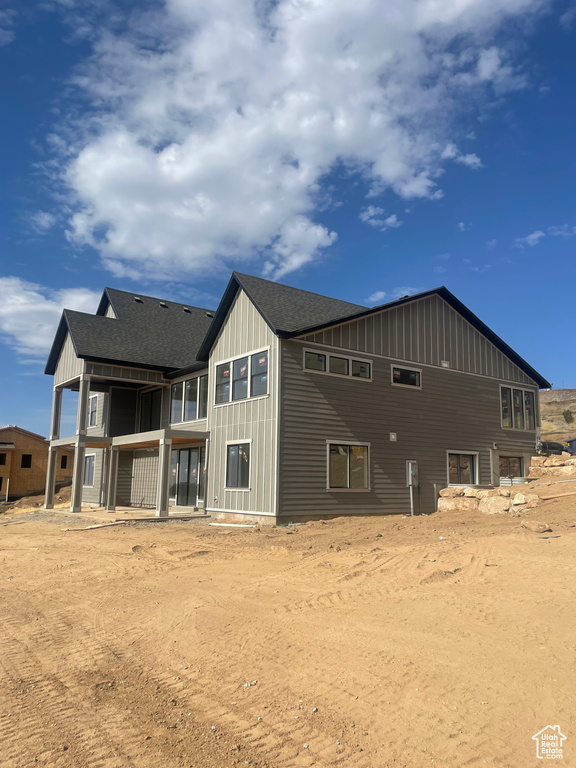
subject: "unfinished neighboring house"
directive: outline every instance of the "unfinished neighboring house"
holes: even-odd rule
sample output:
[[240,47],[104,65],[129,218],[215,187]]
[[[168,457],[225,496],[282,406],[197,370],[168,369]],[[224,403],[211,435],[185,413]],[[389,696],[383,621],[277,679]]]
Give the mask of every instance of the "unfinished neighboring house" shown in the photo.
[[[330,515],[409,513],[411,497],[416,511],[433,512],[437,490],[449,484],[488,485],[525,474],[539,434],[538,390],[551,385],[444,287],[371,309],[234,272],[216,312],[106,288],[96,315],[64,311],[45,371],[55,379],[50,450],[65,446],[75,447],[72,511],[91,503],[112,509],[117,505],[155,508],[159,516],[200,507],[212,514],[273,521]],[[79,390],[77,427],[75,435],[59,435],[62,389]],[[47,506],[51,506],[56,458],[50,453]]]
[[[49,444],[45,437],[13,425],[0,427],[0,500],[44,492],[49,452]],[[72,481],[73,452],[66,448],[59,448],[55,453],[55,484],[64,485]]]

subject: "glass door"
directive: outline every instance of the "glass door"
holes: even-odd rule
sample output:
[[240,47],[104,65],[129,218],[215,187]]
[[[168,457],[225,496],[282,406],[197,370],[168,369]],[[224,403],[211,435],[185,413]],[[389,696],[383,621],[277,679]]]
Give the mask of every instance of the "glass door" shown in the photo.
[[170,499],[178,506],[198,506],[198,501],[203,495],[203,448],[185,448],[181,449],[173,449],[171,457],[171,474]]

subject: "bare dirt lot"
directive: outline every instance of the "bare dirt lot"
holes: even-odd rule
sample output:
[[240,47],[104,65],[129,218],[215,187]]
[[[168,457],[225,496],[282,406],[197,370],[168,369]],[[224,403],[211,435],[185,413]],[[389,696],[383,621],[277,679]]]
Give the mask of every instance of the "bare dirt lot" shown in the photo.
[[[522,517],[445,514],[415,518],[343,519],[288,528],[232,529],[196,523],[143,524],[64,533],[72,517],[38,511],[0,516],[0,765],[5,768],[41,765],[68,768],[144,768],[258,766],[447,767],[495,765],[519,768],[541,765],[531,736],[548,724],[558,724],[565,736],[563,766],[576,766],[576,609],[576,496],[547,503]],[[523,519],[547,521],[553,533],[537,534],[520,527]],[[87,523],[76,517],[71,525]]]

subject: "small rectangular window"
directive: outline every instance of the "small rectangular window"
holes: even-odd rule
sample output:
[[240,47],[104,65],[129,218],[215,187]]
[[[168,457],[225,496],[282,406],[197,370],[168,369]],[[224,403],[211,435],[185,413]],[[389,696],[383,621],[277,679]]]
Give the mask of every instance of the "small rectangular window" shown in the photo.
[[332,356],[331,355],[329,359],[330,371],[332,373],[349,376],[349,362],[348,358],[344,358]]
[[368,446],[364,445],[333,444],[328,445],[328,488],[333,489],[355,489],[365,490],[369,488],[369,473]]
[[523,395],[522,391],[517,389],[513,389],[512,397],[513,411],[513,420],[515,429],[524,429]]
[[215,400],[216,404],[225,403],[230,402],[230,363],[225,363],[216,367],[216,385]]
[[30,454],[22,454],[21,461],[21,468],[31,468],[32,464],[32,455]]
[[502,425],[505,428],[512,428],[512,398],[511,389],[508,387],[501,387],[501,403]]
[[6,453],[0,453],[0,465],[4,466],[5,464],[6,466]]
[[420,370],[399,367],[394,365],[392,368],[392,383],[397,385],[414,387],[419,388],[421,387],[421,374]]
[[305,367],[310,370],[326,372],[326,355],[309,352],[305,352]]
[[248,397],[248,357],[244,357],[233,362],[232,397],[233,401],[245,399]]
[[251,356],[251,396],[254,397],[268,394],[268,352],[264,351]]
[[88,425],[91,427],[97,425],[97,411],[98,395],[93,395],[95,396],[90,396],[89,401],[89,420]]
[[525,419],[525,425],[526,429],[531,430],[535,430],[535,416],[534,397],[534,393],[529,391],[524,391]]
[[363,361],[352,360],[352,376],[362,378],[371,378],[371,364],[367,362]]
[[197,415],[198,379],[194,378],[185,382],[184,393],[184,421],[196,420]]
[[467,484],[469,485],[476,484],[476,456],[473,454],[450,453],[448,457],[448,476],[449,484]]
[[198,418],[202,419],[206,418],[207,414],[208,390],[208,375],[204,375],[199,377],[198,391]]
[[239,443],[232,445],[227,445],[226,488],[249,489],[250,451],[250,443]]
[[84,480],[83,485],[91,488],[94,484],[94,473],[95,455],[85,455],[84,472]]
[[170,419],[171,423],[177,423],[182,421],[183,390],[183,382],[179,382],[171,386],[171,414]]
[[62,455],[61,458],[60,468],[62,469],[66,469],[67,467],[68,456],[66,455]]

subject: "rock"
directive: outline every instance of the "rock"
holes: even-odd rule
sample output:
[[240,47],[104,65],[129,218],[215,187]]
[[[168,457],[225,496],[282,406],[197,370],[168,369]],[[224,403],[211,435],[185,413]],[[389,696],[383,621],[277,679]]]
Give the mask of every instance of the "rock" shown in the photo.
[[522,505],[526,503],[526,498],[524,494],[522,493],[517,493],[512,501],[513,506],[514,505]]
[[464,489],[459,487],[448,487],[440,490],[439,495],[443,498],[453,498],[461,496],[464,494]]
[[528,521],[524,520],[520,525],[530,531],[538,533],[551,532],[552,530],[547,524],[535,521]]
[[576,465],[576,457],[574,457],[566,460],[565,463],[566,466],[572,466]]
[[469,512],[473,511],[477,511],[478,507],[478,500],[475,498],[471,498],[462,497],[454,499],[456,511]]
[[561,456],[553,455],[545,459],[544,466],[547,467],[557,467],[564,466],[564,460]]
[[489,496],[482,499],[479,504],[479,511],[485,514],[494,514],[508,512],[510,505],[510,500],[507,498],[499,496],[495,496],[491,497]]
[[532,508],[536,506],[540,503],[540,498],[537,494],[531,493],[527,493],[529,494],[525,494],[525,498],[527,507]]
[[500,487],[498,490],[498,494],[502,497],[509,497],[511,496],[511,492],[509,488],[504,487]]
[[480,489],[482,490],[477,490],[476,497],[476,498],[480,500],[485,498],[489,496],[490,495],[490,491],[486,489]]
[[572,476],[576,477],[576,465],[572,465],[560,466],[552,470],[553,474],[558,474],[563,476],[567,476],[571,477]]
[[544,470],[546,469],[542,466],[535,466],[531,465],[529,468],[528,478],[537,479],[541,477],[545,474]]
[[439,498],[437,508],[438,512],[448,512],[456,510],[456,503],[454,499],[448,498]]
[[479,489],[473,488],[468,488],[468,487],[464,489],[464,497],[471,498],[476,498],[477,493]]
[[542,466],[546,460],[546,457],[542,456],[534,456],[532,457],[531,458],[531,466]]

